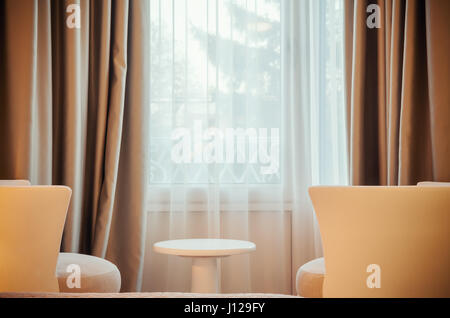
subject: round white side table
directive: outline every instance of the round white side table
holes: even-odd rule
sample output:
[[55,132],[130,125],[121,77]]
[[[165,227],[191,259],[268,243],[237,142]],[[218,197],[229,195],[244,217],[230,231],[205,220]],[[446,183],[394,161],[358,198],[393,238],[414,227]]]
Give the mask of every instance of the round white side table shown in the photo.
[[153,246],[154,251],[159,253],[187,257],[192,257],[192,271],[191,292],[196,293],[218,293],[218,280],[217,261],[219,257],[224,257],[232,255],[247,253],[255,250],[256,246],[254,243],[247,241],[224,239],[182,239],[180,240],[173,240],[157,242]]

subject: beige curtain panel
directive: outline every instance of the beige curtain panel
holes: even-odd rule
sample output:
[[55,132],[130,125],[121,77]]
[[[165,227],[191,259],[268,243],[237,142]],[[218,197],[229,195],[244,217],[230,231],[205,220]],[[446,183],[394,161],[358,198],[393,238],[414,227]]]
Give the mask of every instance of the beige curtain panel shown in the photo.
[[[62,251],[82,252],[106,258],[116,264],[122,272],[122,291],[140,290],[144,254],[146,177],[147,171],[147,135],[148,79],[146,52],[148,23],[146,16],[148,1],[93,1],[7,0],[0,3],[0,179],[30,179],[33,184],[61,184],[70,186],[74,191],[63,234]],[[81,4],[80,28],[71,28],[66,24],[69,13],[65,10],[72,3]]]
[[[406,185],[425,180],[436,181],[450,181],[450,141],[449,60],[450,0],[406,1],[384,1],[346,0],[346,54],[348,122],[351,182],[356,185]],[[374,11],[373,7],[367,9],[371,3],[379,6],[379,28],[369,28],[366,21]]]

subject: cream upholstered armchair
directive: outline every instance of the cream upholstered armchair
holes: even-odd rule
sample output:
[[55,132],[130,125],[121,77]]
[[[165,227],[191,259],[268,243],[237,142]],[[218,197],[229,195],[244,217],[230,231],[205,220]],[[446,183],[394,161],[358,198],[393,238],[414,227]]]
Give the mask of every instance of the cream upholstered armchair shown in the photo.
[[[298,295],[305,297],[321,297],[324,295],[323,288],[326,277],[325,268],[326,259],[322,258],[317,258],[305,264],[298,269],[296,279],[296,286]],[[423,260],[411,259],[411,263],[430,264],[426,270],[436,272],[442,271],[449,259],[448,250],[449,238],[444,229],[443,233],[434,233],[433,236],[426,236],[419,242],[413,242],[417,239],[414,234],[410,239],[411,244],[403,242],[407,245],[422,244],[426,245],[421,247],[426,251],[438,248],[442,248],[442,253],[438,253],[440,260]],[[446,194],[450,197],[449,188],[444,195],[439,191],[420,191],[413,194],[410,200],[419,200],[417,204],[424,200],[440,201],[432,203],[438,207],[433,211],[427,211],[428,217],[419,225],[426,227],[435,227],[442,230],[443,228],[439,226],[439,222],[446,218],[450,215],[450,207],[449,200],[445,198]],[[427,284],[430,286],[435,286],[434,290],[424,288],[421,290],[416,290],[415,294],[410,291],[404,293],[408,293],[425,297],[429,296],[436,292],[435,296],[442,296],[449,297],[449,288],[450,283],[448,277],[448,271],[440,279],[449,283],[443,287],[435,282]],[[421,187],[427,186],[438,187],[450,187],[450,183],[440,182],[421,182],[417,185]],[[398,209],[394,209],[393,213],[396,213],[400,208],[405,206],[405,202],[399,202],[405,198],[399,197],[398,200],[393,199],[393,203],[396,204]],[[420,214],[423,210],[411,208],[411,213],[416,213],[410,217],[421,218]],[[323,221],[323,216],[322,221],[321,230],[326,232],[329,227],[324,225],[329,223]],[[423,269],[420,266],[416,268],[417,272],[410,274],[417,275],[426,275],[426,273],[418,272]],[[388,231],[384,232],[381,228],[376,235],[380,236],[389,235]],[[341,236],[345,236],[349,233],[339,232],[334,233],[335,238]],[[405,297],[397,290],[392,290],[396,297]],[[369,214],[364,217],[365,222],[371,222],[372,218]],[[340,273],[341,278],[345,278],[346,274],[343,268]],[[439,235],[443,236],[447,235],[447,237],[440,240],[436,239]],[[417,230],[422,233],[416,236],[424,235],[425,229]],[[410,255],[401,255],[400,258],[407,259]],[[326,236],[329,233],[322,233],[322,237]],[[339,222],[345,222],[344,218],[341,218]],[[347,258],[349,262],[353,262],[352,258]],[[398,275],[408,272],[406,269]],[[354,244],[361,244],[361,242],[355,241]],[[352,279],[351,274],[347,273],[350,277],[346,279]],[[400,187],[392,187],[394,191]],[[316,204],[315,206],[316,214],[318,213]],[[387,220],[386,224],[393,220]],[[447,230],[450,225],[447,223]],[[347,261],[343,260],[342,265]],[[332,211],[328,211],[330,216]],[[319,200],[316,196],[315,201]],[[324,211],[318,212],[324,214]],[[394,228],[394,232],[398,229]],[[390,294],[382,294],[385,296]],[[433,204],[430,204],[430,209]],[[385,287],[384,292],[387,292]],[[343,226],[341,223],[339,226]]]
[[71,194],[70,188],[58,186],[25,186],[0,186],[0,292],[59,292],[58,281],[55,275],[55,269],[63,228]]
[[[32,218],[26,219],[22,219],[24,228],[33,225],[33,229],[36,229],[33,235],[24,236],[24,240],[33,241],[39,241],[40,237],[39,233],[54,233],[58,239],[45,247],[47,249],[51,248],[56,258],[54,264],[52,258],[43,257],[44,254],[39,254],[39,258],[44,260],[47,268],[52,266],[53,275],[55,275],[55,266],[57,282],[59,287],[56,291],[73,293],[84,292],[94,292],[98,293],[107,292],[120,292],[121,278],[118,268],[112,263],[104,259],[94,256],[75,253],[59,253],[61,239],[64,226],[64,222],[70,197],[67,200],[67,205],[64,210],[59,209],[58,211],[63,214],[62,223],[54,226],[50,227],[47,221],[53,217],[46,217],[43,213],[49,212],[49,207],[54,207],[54,205],[49,203],[57,199],[57,197],[45,198],[46,197],[33,196],[33,205],[31,203],[24,208],[29,215],[39,218],[41,227],[39,230]],[[0,189],[2,189],[4,195],[0,198],[0,217],[6,218],[2,222],[3,227],[9,229],[9,234],[16,230],[17,224],[13,222],[13,216],[17,213],[9,201],[9,197],[5,192],[6,188],[10,192],[14,192],[21,188],[22,201],[28,200],[25,195],[30,195],[26,189],[29,188],[30,193],[34,193],[39,186],[32,186],[28,180],[0,180]],[[80,285],[67,284],[67,282],[73,272],[71,265],[79,265]],[[12,254],[15,259],[20,259],[32,251],[27,250],[26,244],[20,249],[9,250],[9,260]],[[44,284],[31,289],[28,288],[20,290],[20,286],[18,291],[54,291],[56,290],[49,290]],[[34,248],[33,253],[45,250],[41,248]],[[51,188],[59,189],[58,187],[48,186],[40,186],[43,188]],[[9,270],[3,267],[3,272],[6,276]],[[4,242],[8,242],[11,237],[4,237]],[[0,280],[0,292],[2,289],[2,285]],[[56,196],[59,192],[53,192]],[[2,265],[0,260],[0,270]],[[36,264],[36,268],[40,267]]]

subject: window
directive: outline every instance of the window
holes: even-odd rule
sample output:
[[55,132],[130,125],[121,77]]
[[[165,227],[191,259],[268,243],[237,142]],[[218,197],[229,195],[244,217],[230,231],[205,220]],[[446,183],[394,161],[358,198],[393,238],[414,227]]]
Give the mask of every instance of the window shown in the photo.
[[[254,1],[209,1],[203,0],[157,1],[151,1],[151,149],[152,168],[150,180],[152,184],[177,183],[277,183],[281,180],[279,170],[267,173],[268,167],[279,164],[279,150],[277,140],[281,124],[280,73],[281,54],[280,17],[280,0]],[[184,159],[174,163],[173,154],[178,143],[191,148],[190,158],[185,149],[180,155]],[[210,151],[212,158],[207,158],[207,148],[219,138],[224,152],[215,154],[216,148]],[[255,153],[253,149],[262,149]],[[204,138],[210,133],[210,138]]]
[[[151,0],[150,25],[151,92],[150,149],[151,166],[150,181],[152,185],[221,183],[226,184],[276,185],[282,183],[283,155],[282,130],[283,126],[282,83],[282,0]],[[317,60],[319,64],[316,78],[320,83],[320,92],[316,101],[320,107],[311,106],[312,125],[334,125],[337,105],[344,104],[342,4],[340,0],[322,0],[318,6],[319,17],[315,23],[320,37]],[[319,126],[313,142],[317,141],[316,147],[335,147],[325,134],[321,135]],[[317,154],[327,154],[318,149]]]

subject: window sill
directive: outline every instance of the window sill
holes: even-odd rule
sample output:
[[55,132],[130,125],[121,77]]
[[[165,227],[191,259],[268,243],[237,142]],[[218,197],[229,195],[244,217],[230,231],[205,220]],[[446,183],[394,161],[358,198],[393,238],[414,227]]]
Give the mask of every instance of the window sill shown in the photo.
[[[292,210],[292,205],[290,201],[285,199],[283,193],[283,187],[280,185],[232,185],[220,186],[220,189],[214,189],[214,185],[185,186],[171,185],[169,186],[151,186],[149,191],[148,212],[203,212],[220,210],[222,212],[278,212],[283,211],[287,212]],[[215,202],[210,198],[212,194],[220,198],[220,203]]]

